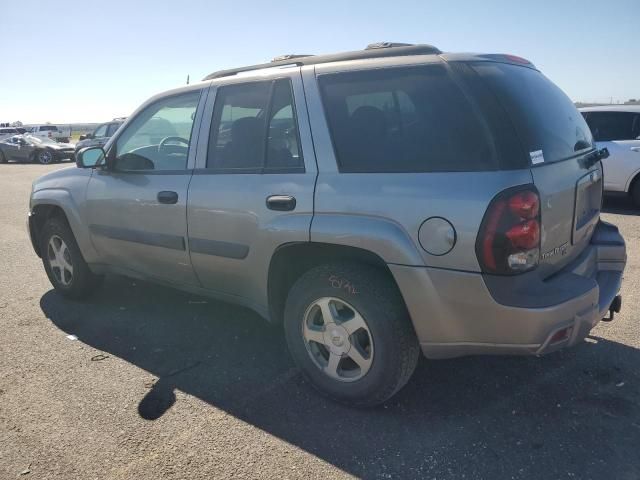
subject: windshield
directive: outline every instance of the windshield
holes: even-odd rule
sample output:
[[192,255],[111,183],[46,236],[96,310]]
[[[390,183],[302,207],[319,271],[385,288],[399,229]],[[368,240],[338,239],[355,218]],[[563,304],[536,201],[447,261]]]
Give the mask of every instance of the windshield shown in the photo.
[[529,154],[532,164],[543,162],[555,162],[570,158],[594,148],[592,135],[584,119],[564,92],[538,71],[526,67],[490,62],[473,63],[473,68],[487,84],[509,116],[515,127],[517,135]]

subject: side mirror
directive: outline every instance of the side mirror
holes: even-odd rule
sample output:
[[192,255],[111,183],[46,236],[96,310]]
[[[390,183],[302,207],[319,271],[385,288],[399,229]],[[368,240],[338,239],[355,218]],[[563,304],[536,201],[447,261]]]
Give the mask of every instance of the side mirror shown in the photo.
[[85,134],[83,134],[79,136],[79,141],[81,141],[87,139],[87,135]]
[[87,133],[85,136],[85,139],[93,139],[94,137],[95,136],[91,133]]
[[103,163],[106,156],[104,150],[100,147],[94,147],[82,148],[76,155],[76,165],[80,168],[92,168]]

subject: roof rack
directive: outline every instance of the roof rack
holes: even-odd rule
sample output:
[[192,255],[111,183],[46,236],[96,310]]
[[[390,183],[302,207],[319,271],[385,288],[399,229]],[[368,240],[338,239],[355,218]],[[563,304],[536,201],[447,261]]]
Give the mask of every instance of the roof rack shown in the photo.
[[363,50],[331,54],[323,55],[301,55],[289,54],[276,57],[269,63],[255,65],[213,72],[205,77],[203,81],[235,75],[239,73],[266,68],[274,67],[295,65],[299,66],[306,65],[311,65],[341,61],[388,57],[416,55],[425,55],[438,54],[442,53],[439,49],[434,46],[425,44],[412,44],[384,42],[370,44]]

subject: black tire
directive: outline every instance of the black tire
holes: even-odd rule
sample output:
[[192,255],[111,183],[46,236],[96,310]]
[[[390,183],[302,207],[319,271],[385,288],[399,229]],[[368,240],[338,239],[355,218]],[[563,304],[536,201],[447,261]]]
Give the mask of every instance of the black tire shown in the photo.
[[34,154],[34,160],[43,165],[47,165],[55,163],[55,156],[50,150],[46,149],[41,150],[37,150]]
[[0,149],[0,164],[3,163],[8,163],[7,160],[7,159],[3,152]]
[[638,178],[633,181],[630,193],[633,203],[636,208],[640,208],[640,178]]
[[[336,263],[316,267],[302,275],[291,288],[285,305],[284,326],[288,347],[295,362],[315,388],[328,397],[345,404],[361,407],[375,406],[388,400],[406,384],[414,371],[419,357],[419,345],[403,300],[394,282],[384,271],[367,265],[348,263]],[[362,378],[348,382],[337,380],[325,374],[312,358],[302,333],[303,320],[308,309],[315,301],[324,297],[332,297],[348,303],[364,318],[373,342],[374,352],[370,368]]]
[[[40,234],[40,250],[45,271],[54,289],[65,297],[73,299],[80,299],[88,297],[102,284],[103,276],[92,273],[82,255],[72,232],[66,221],[58,217],[53,217],[47,220]],[[50,242],[54,236],[60,238],[66,245],[69,256],[68,260],[73,268],[73,274],[69,282],[65,285],[60,279],[60,270],[51,267]]]

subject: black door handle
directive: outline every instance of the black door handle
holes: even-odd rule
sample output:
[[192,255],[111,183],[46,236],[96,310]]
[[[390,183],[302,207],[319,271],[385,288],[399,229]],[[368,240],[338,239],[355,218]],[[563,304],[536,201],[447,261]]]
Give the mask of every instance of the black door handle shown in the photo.
[[266,198],[266,204],[268,209],[279,211],[291,211],[295,209],[296,205],[296,198],[288,195],[272,195]]
[[178,193],[173,191],[162,191],[157,194],[157,196],[158,202],[164,204],[176,204],[178,201]]

